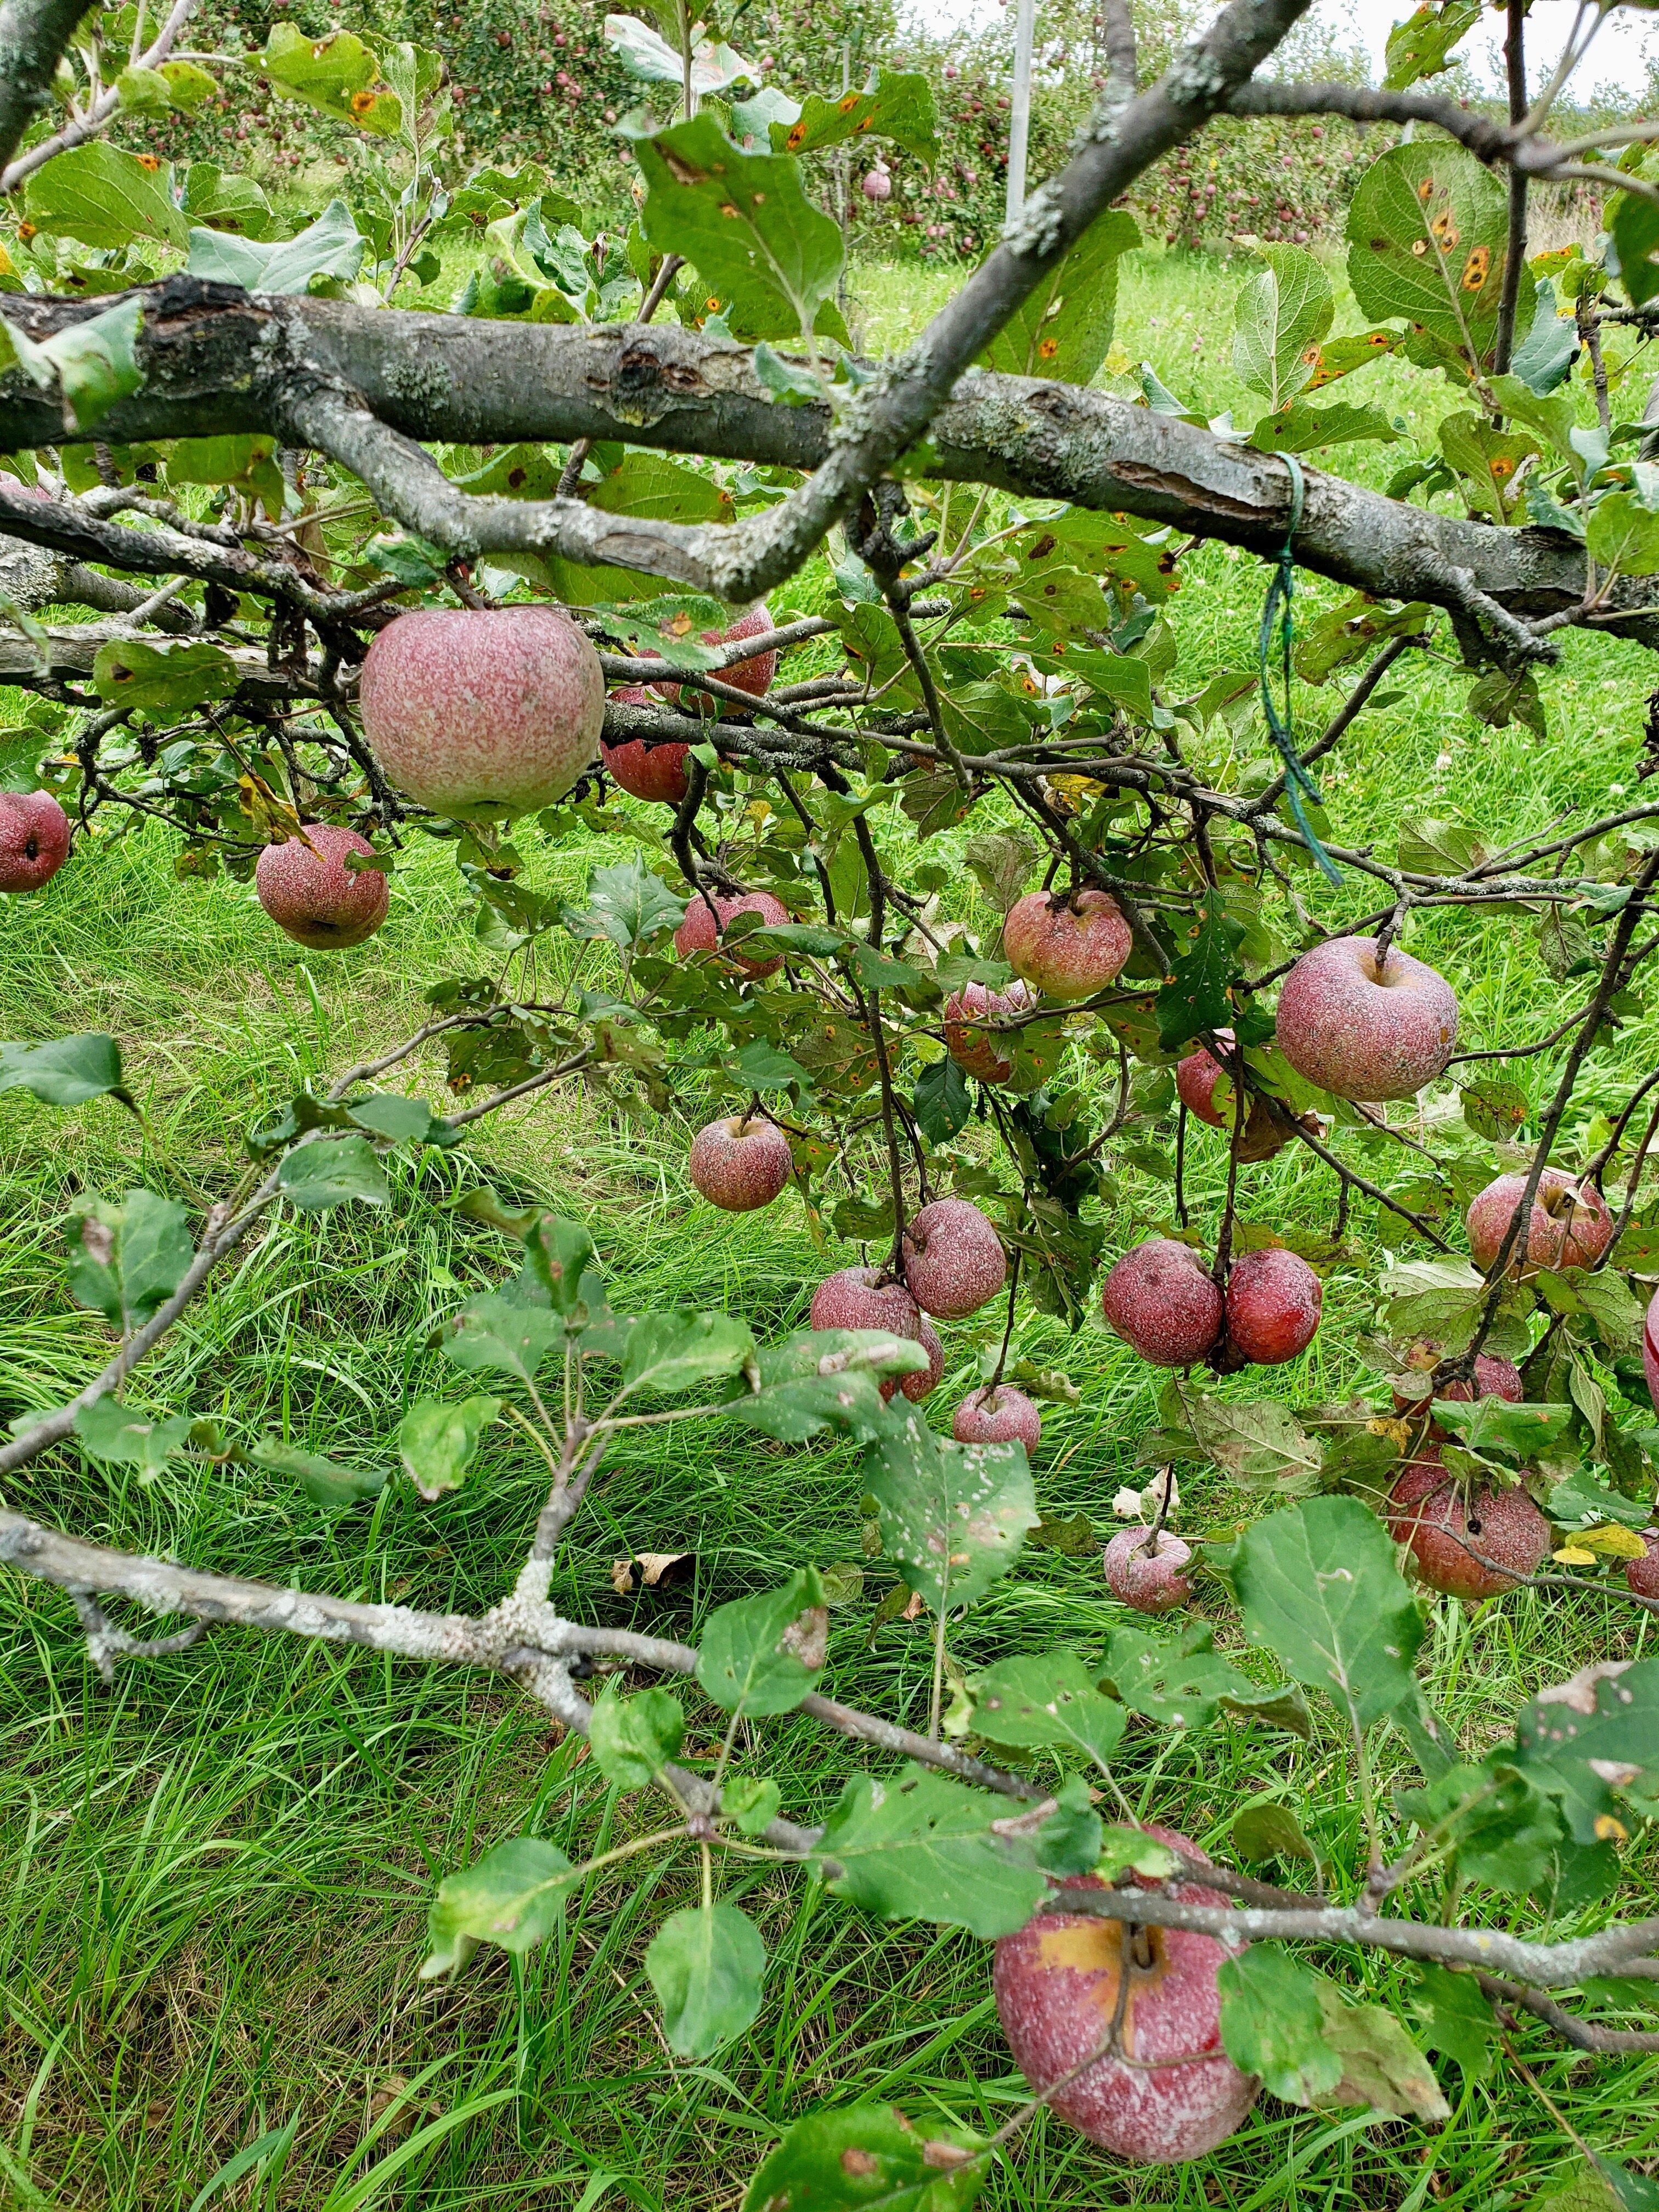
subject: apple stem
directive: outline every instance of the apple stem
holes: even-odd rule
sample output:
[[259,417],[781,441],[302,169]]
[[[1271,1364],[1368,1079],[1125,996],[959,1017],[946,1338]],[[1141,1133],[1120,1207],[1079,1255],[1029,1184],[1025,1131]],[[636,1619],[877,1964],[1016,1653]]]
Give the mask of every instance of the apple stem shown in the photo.
[[1015,1304],[1022,1255],[1017,1249],[1012,1255],[1009,1271],[1006,1323],[997,1363],[992,1376],[980,1395],[983,1400],[988,1392],[991,1408],[994,1411],[995,1395],[1001,1383],[1010,1347],[1015,1317]]

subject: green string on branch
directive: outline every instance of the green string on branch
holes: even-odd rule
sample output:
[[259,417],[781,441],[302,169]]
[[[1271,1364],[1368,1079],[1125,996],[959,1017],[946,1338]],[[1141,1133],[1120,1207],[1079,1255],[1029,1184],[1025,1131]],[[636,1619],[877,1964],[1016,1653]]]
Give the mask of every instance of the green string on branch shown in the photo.
[[[1340,872],[1308,819],[1304,801],[1322,805],[1321,793],[1297,750],[1292,726],[1291,690],[1295,578],[1294,541],[1302,520],[1306,483],[1298,460],[1289,453],[1280,455],[1290,474],[1291,490],[1290,514],[1285,541],[1274,564],[1263,605],[1259,643],[1261,689],[1265,718],[1285,767],[1287,795],[1295,823],[1307,848],[1330,884],[1340,884]],[[1283,712],[1273,697],[1271,663],[1276,641],[1280,657]]]

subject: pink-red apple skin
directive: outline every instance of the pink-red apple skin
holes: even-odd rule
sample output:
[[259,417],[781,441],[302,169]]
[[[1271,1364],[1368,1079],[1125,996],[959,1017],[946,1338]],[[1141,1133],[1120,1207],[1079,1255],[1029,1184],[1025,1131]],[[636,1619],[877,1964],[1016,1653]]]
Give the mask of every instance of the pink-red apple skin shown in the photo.
[[923,1206],[907,1225],[904,1239],[904,1273],[907,1284],[921,1309],[937,1318],[958,1319],[977,1311],[1001,1290],[1006,1279],[1006,1257],[994,1226],[977,1206],[961,1198],[945,1197]]
[[25,894],[40,889],[58,872],[69,854],[70,837],[69,819],[58,801],[45,790],[29,793],[0,793],[0,893]]
[[1192,1557],[1189,1545],[1169,1530],[1160,1531],[1155,1546],[1150,1543],[1151,1529],[1136,1524],[1115,1534],[1104,1549],[1103,1569],[1106,1583],[1122,1602],[1152,1615],[1182,1607],[1191,1601],[1191,1585],[1185,1571]]
[[[638,738],[611,745],[600,739],[604,767],[618,787],[640,799],[677,806],[685,799],[689,785],[684,764],[690,745],[671,741],[651,743]],[[644,686],[621,687],[611,696],[617,703],[633,705],[654,704],[653,691]]]
[[1644,1373],[1650,1398],[1659,1412],[1659,1291],[1656,1292],[1647,1309],[1644,1322],[1642,1350]]
[[[1529,1213],[1524,1272],[1594,1266],[1611,1243],[1614,1223],[1603,1197],[1592,1183],[1562,1169],[1546,1167]],[[1524,1193],[1527,1176],[1517,1173],[1499,1176],[1478,1194],[1468,1208],[1466,1223],[1474,1263],[1484,1272],[1492,1266]],[[1512,1274],[1523,1271],[1512,1246],[1504,1272]]]
[[1225,1298],[1227,1338],[1231,1348],[1253,1364],[1279,1364],[1298,1357],[1311,1341],[1321,1319],[1323,1291],[1318,1276],[1299,1255],[1283,1249],[1270,1248],[1246,1254],[1231,1267]]
[[687,1171],[694,1186],[707,1200],[726,1211],[747,1213],[771,1204],[788,1184],[793,1169],[788,1139],[776,1125],[760,1117],[737,1116],[717,1119],[700,1129],[690,1148]]
[[993,1389],[988,1387],[973,1393],[955,1409],[951,1431],[956,1441],[963,1444],[1019,1441],[1030,1454],[1040,1442],[1042,1425],[1040,1408],[1023,1392],[1005,1382]]
[[1030,1010],[1038,1001],[1024,979],[1015,978],[1005,993],[993,992],[985,985],[971,981],[946,1000],[942,1012],[946,1047],[964,1072],[988,1084],[1005,1083],[1014,1070],[1013,1038],[981,1025],[987,1022],[1009,1018]]
[[[775,650],[762,653],[723,670],[710,672],[716,680],[760,699],[769,690],[775,676],[779,656]],[[741,641],[745,638],[764,635],[776,626],[763,602],[722,630],[708,630],[700,634],[703,644],[714,647]],[[654,685],[656,691],[670,698],[678,698],[682,686],[678,678]],[[720,702],[721,713],[738,712],[733,702]],[[706,703],[708,694],[700,695]]]
[[515,605],[492,610],[419,609],[401,616],[374,637],[363,665],[358,693],[365,732],[380,767],[400,791],[440,814],[480,805],[499,805],[517,813],[536,811],[562,799],[598,758],[605,685],[598,654],[586,635],[557,611],[542,605]]
[[343,949],[362,942],[379,930],[389,909],[389,888],[386,874],[376,868],[352,873],[344,865],[347,855],[370,857],[374,848],[361,835],[343,826],[309,823],[303,826],[309,847],[297,837],[262,848],[255,867],[255,891],[264,910],[290,938],[312,950]]
[[1431,1445],[1403,1469],[1390,1494],[1388,1525],[1394,1540],[1409,1545],[1418,1577],[1436,1591],[1477,1602],[1516,1587],[1516,1578],[1534,1574],[1547,1557],[1553,1543],[1548,1522],[1523,1488],[1478,1488],[1468,1493],[1446,1478],[1438,1446]]
[[[1260,2084],[1235,2068],[1221,2046],[1217,1972],[1230,1954],[1216,1939],[1188,1931],[1149,1928],[1128,1938],[1146,1966],[1131,1964],[1121,2033],[1123,2051],[1135,2063],[1103,2057],[1054,2095],[1053,2110],[1084,2135],[1122,2159],[1143,2164],[1172,2164],[1203,2156],[1236,2131],[1255,2103]],[[1126,1931],[1116,1920],[1055,1911],[1042,1912],[995,1945],[994,1984],[1000,2021],[1015,2061],[1032,2087],[1042,2092],[1081,2064],[1105,2038],[1116,2014]],[[1194,1883],[1181,1883],[1173,1893],[1184,1902],[1223,1903],[1220,1893]],[[1188,1838],[1154,1826],[1146,1832],[1194,1856],[1201,1856]],[[1065,1888],[1104,1887],[1095,1875],[1068,1876]]]
[[1223,1295],[1192,1248],[1171,1239],[1153,1238],[1133,1248],[1115,1264],[1103,1284],[1102,1305],[1105,1321],[1144,1358],[1156,1365],[1182,1368],[1206,1356],[1221,1334],[1224,1315]]
[[1104,891],[1088,888],[1066,897],[1034,891],[1015,902],[1004,921],[1003,954],[1018,975],[1049,1000],[1065,1004],[1085,999],[1114,980],[1127,958],[1133,942],[1131,929],[1115,900]]
[[1659,1600],[1659,1528],[1651,1528],[1641,1532],[1646,1555],[1639,1559],[1631,1559],[1626,1562],[1626,1577],[1628,1587],[1637,1595]]
[[843,1269],[823,1279],[814,1294],[810,1310],[810,1327],[823,1330],[881,1330],[916,1340],[929,1354],[929,1365],[899,1377],[889,1377],[879,1384],[880,1395],[886,1401],[901,1388],[907,1399],[919,1402],[936,1387],[943,1373],[943,1347],[936,1333],[924,1318],[904,1284],[884,1278],[883,1271],[867,1265]]
[[[674,938],[675,951],[683,959],[697,953],[714,952],[729,925],[738,915],[755,914],[768,926],[782,926],[792,919],[787,908],[772,895],[763,890],[733,898],[714,895],[712,912],[708,898],[700,892],[693,896]],[[775,973],[782,965],[783,955],[760,951],[747,952],[740,944],[723,957],[732,968],[751,980],[761,980]]]
[[1392,945],[1379,972],[1374,938],[1345,937],[1328,940],[1299,957],[1281,988],[1276,1023],[1278,1044],[1297,1072],[1340,1097],[1371,1103],[1412,1097],[1443,1073],[1458,1039],[1458,1010],[1452,989],[1437,971]]
[[[1395,1413],[1419,1421],[1426,1417],[1436,1397],[1452,1402],[1472,1402],[1492,1395],[1509,1402],[1522,1402],[1524,1394],[1522,1378],[1516,1367],[1508,1359],[1485,1353],[1476,1354],[1474,1377],[1452,1381],[1437,1389],[1430,1386],[1427,1378],[1442,1355],[1439,1345],[1426,1340],[1415,1347],[1407,1364],[1425,1373],[1425,1389],[1420,1395],[1412,1396],[1396,1382],[1393,1392]],[[1432,1441],[1445,1442],[1449,1433],[1439,1424],[1432,1424],[1428,1433]]]

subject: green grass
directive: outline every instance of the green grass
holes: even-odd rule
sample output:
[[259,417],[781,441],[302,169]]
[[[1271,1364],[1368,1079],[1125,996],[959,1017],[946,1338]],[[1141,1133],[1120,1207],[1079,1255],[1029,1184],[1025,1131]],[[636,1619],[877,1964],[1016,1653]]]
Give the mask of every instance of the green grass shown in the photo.
[[[9,1577],[0,1587],[0,1864],[6,1901],[0,2044],[0,2203],[167,2212],[224,2207],[729,2207],[769,2141],[816,2103],[868,2094],[995,2126],[1024,2097],[994,2023],[986,1948],[957,1934],[872,1924],[793,1874],[722,1876],[762,1923],[771,1959],[766,2008],[751,2034],[704,2067],[665,2063],[641,1962],[653,1927],[696,1879],[684,1862],[596,1877],[556,1940],[519,1967],[488,1951],[451,1987],[418,1982],[426,1904],[439,1876],[502,1837],[531,1829],[585,1855],[644,1818],[639,1801],[609,1798],[578,1746],[501,1685],[370,1656],[228,1633],[98,1686],[63,1596]],[[0,1097],[0,1418],[58,1403],[100,1363],[100,1333],[63,1291],[61,1219],[76,1194],[147,1182],[201,1209],[235,1182],[244,1127],[295,1084],[414,1028],[429,982],[474,966],[451,864],[432,847],[398,872],[388,927],[359,951],[307,963],[233,883],[177,881],[161,833],[99,841],[42,895],[0,912],[0,1036],[110,1028],[124,1040],[144,1121],[107,1102],[69,1115]],[[579,1091],[510,1110],[463,1151],[396,1170],[392,1206],[278,1222],[202,1298],[132,1394],[374,1465],[410,1395],[442,1384],[431,1325],[509,1264],[507,1243],[445,1203],[475,1181],[587,1220],[623,1303],[727,1306],[771,1333],[797,1323],[828,1267],[793,1199],[757,1220],[718,1216],[690,1195],[681,1167],[697,1094],[665,1124]],[[59,1452],[14,1480],[6,1503],[103,1540],[277,1580],[476,1611],[501,1595],[524,1551],[546,1477],[502,1429],[471,1486],[431,1507],[394,1481],[374,1507],[330,1520],[248,1469],[169,1474],[149,1489]],[[713,1426],[619,1448],[560,1564],[553,1595],[575,1617],[693,1636],[708,1609],[803,1562],[860,1559],[860,1477],[844,1448],[788,1451]],[[1442,2131],[1262,2106],[1217,2156],[1185,2169],[1130,2171],[1042,2120],[987,2191],[999,2212],[1091,2207],[1522,2207],[1571,2146],[1516,2083],[1464,2085],[1446,2068],[1455,2116]],[[1550,741],[1474,724],[1449,663],[1418,657],[1389,705],[1363,718],[1327,779],[1338,832],[1389,849],[1405,815],[1451,815],[1508,841],[1633,781],[1651,665],[1633,647],[1576,635],[1548,691]],[[1137,1733],[1121,1771],[1138,1808],[1218,1847],[1237,1803],[1255,1790],[1297,1796],[1317,1844],[1348,1869],[1359,1854],[1349,1756],[1334,1731],[1310,1743],[1242,1729],[1199,1741]],[[1524,1592],[1476,1613],[1440,1604],[1431,1633],[1437,1694],[1473,1748],[1500,1732],[1522,1698],[1594,1657],[1638,1652],[1645,1631],[1593,1595],[1556,1605]],[[1080,1403],[1048,1413],[1035,1469],[1043,1511],[1110,1522],[1112,1498],[1155,1414],[1153,1378],[1102,1330],[1024,1317],[1020,1349],[1073,1374]],[[1149,259],[1126,275],[1119,338],[1212,411],[1237,402],[1223,333],[1237,271]],[[1575,1000],[1550,984],[1519,916],[1425,918],[1410,941],[1457,981],[1470,1043],[1544,1035]],[[963,1667],[1065,1638],[1095,1645],[1114,1617],[1091,1556],[1030,1553],[969,1620],[953,1648]],[[834,1614],[828,1680],[836,1694],[914,1723],[926,1718],[930,1648],[926,1624],[868,1630],[889,1572],[872,1563],[861,1596]],[[1553,2098],[1591,2140],[1638,2159],[1659,2154],[1652,2060],[1567,2061],[1522,2034]],[[1175,612],[1192,690],[1212,670],[1249,662],[1262,569],[1211,548],[1189,556]],[[1332,1279],[1322,1331],[1286,1394],[1334,1397],[1360,1377],[1351,1346],[1370,1310],[1358,1270]],[[764,1733],[791,1813],[820,1815],[854,1761],[847,1746],[787,1722]],[[947,282],[941,271],[859,270],[854,295],[882,344],[915,330]],[[1252,1176],[1246,1218],[1328,1223],[1334,1194],[1294,1152]],[[1595,1067],[1565,1141],[1659,1049],[1659,1024],[1644,1014]],[[642,1550],[693,1552],[696,1580],[664,1598],[614,1596],[611,1561]],[[1366,398],[1432,419],[1442,388],[1389,368],[1368,371]],[[532,880],[575,891],[593,855],[532,843]],[[949,1329],[945,1407],[963,1391],[989,1318]],[[1231,1526],[1249,1502],[1200,1481],[1185,1503],[1192,1527]],[[1221,1186],[1218,1144],[1194,1145],[1195,1218],[1212,1219]],[[1345,1971],[1383,1996],[1408,1990],[1410,1972],[1373,1954]],[[1143,1182],[1110,1231],[1115,1252],[1168,1197]],[[1261,749],[1254,730],[1200,758],[1222,780]],[[1624,1901],[1651,1910],[1651,1856],[1632,1852]],[[1320,917],[1370,903],[1298,878]],[[237,2153],[276,2130],[288,2146],[228,2180]],[[692,1700],[690,1757],[713,1755],[714,1719]],[[1298,696],[1309,728],[1335,704],[1335,690]],[[1515,1068],[1535,1101],[1551,1077],[1536,1059]],[[438,1099],[435,1060],[407,1080]],[[1236,1640],[1213,1584],[1205,1610]]]

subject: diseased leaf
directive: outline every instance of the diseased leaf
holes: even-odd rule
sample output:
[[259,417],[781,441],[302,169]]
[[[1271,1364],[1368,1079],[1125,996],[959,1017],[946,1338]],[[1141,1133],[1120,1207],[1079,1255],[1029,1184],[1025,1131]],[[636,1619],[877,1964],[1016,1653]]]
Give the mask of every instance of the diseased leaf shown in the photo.
[[750,1365],[757,1355],[753,1334],[747,1324],[732,1315],[676,1311],[644,1316],[629,1330],[623,1353],[623,1380],[628,1393],[645,1389],[667,1394],[696,1388]]
[[528,1383],[553,1346],[565,1338],[562,1318],[547,1310],[518,1304],[500,1292],[486,1292],[474,1297],[453,1317],[443,1337],[441,1348],[452,1362],[466,1371],[501,1371]]
[[1203,1031],[1226,1025],[1231,1018],[1230,986],[1239,978],[1236,951],[1245,933],[1243,926],[1230,914],[1219,892],[1206,892],[1202,908],[1185,933],[1186,943],[1177,935],[1171,978],[1158,992],[1155,1001],[1160,1049],[1170,1053]]
[[866,1484],[878,1504],[885,1554],[907,1570],[908,1579],[935,1611],[973,1603],[1012,1565],[1026,1531],[1039,1522],[1024,1447],[1016,1443],[965,1446],[939,1437],[919,1410],[906,1407],[869,1445],[865,1463]]
[[101,645],[93,660],[93,688],[106,704],[131,708],[161,724],[181,720],[204,703],[228,699],[235,693],[240,679],[234,661],[221,647],[209,640],[165,641],[153,644],[140,639],[125,639]]
[[1498,2029],[1491,2005],[1471,1973],[1456,1972],[1437,1963],[1424,1961],[1417,1964],[1418,1983],[1411,1996],[1427,2048],[1453,2059],[1467,2079],[1480,2078],[1492,2069]]
[[422,1979],[448,1975],[465,1966],[483,1942],[494,1942],[517,1956],[523,1956],[554,1930],[564,1898],[583,1876],[558,1847],[538,1838],[520,1836],[495,1846],[470,1867],[447,1877],[439,1887],[429,1911],[429,1954],[420,1969]]
[[966,2212],[979,2198],[993,2162],[979,2155],[985,2140],[963,2126],[941,2124],[931,2115],[918,2127],[896,2106],[863,2103],[812,2114],[795,2123],[756,2172],[743,2201],[743,2212],[860,2212],[860,2207],[880,2207],[880,2212]]
[[1292,244],[1260,246],[1255,251],[1265,266],[1240,289],[1235,306],[1234,371],[1249,388],[1265,396],[1273,410],[1282,409],[1308,383],[1317,367],[1319,348],[1334,318],[1334,296],[1328,276],[1313,254]]
[[1089,1670],[1075,1655],[1060,1650],[1045,1656],[1028,1656],[1004,1660],[975,1678],[971,1685],[975,1729],[997,1742],[1019,1747],[1057,1747],[1075,1751],[1104,1766],[1109,1760],[1127,1725],[1124,1707],[1096,1690]]
[[1088,385],[1098,372],[1111,345],[1121,255],[1140,244],[1140,230],[1133,217],[1122,210],[1108,210],[1098,216],[1059,264],[1033,290],[980,357],[986,367],[1007,374]]
[[1451,2113],[1430,2065],[1391,2013],[1375,2004],[1350,2004],[1334,1984],[1317,1975],[1318,1996],[1325,2016],[1325,2033],[1333,2053],[1341,2063],[1341,2075],[1335,2089],[1319,2101],[1338,2106],[1366,2106],[1397,2117],[1413,2116],[1429,2122],[1444,2121]]
[[1006,1802],[948,1779],[933,1770],[910,1765],[898,1777],[878,1781],[866,1773],[849,1777],[822,1833],[817,1856],[842,1869],[830,1887],[880,1917],[918,1917],[934,1924],[963,1926],[981,1939],[992,1939],[1024,1924],[1048,1888],[1027,1842],[993,1832],[992,1822],[1006,1816]]
[[1444,71],[1450,66],[1450,52],[1480,19],[1480,0],[1438,0],[1438,5],[1425,0],[1403,22],[1396,24],[1389,33],[1385,49],[1386,74],[1383,84],[1391,91],[1403,90],[1422,79]]
[[259,69],[277,91],[375,136],[395,135],[403,121],[400,103],[394,94],[376,88],[380,68],[376,55],[356,35],[338,29],[314,41],[292,23],[272,23],[263,53],[254,58]]
[[[1402,318],[1462,351],[1473,349],[1470,367],[1486,362],[1495,337],[1507,246],[1507,204],[1504,186],[1473,156],[1457,146],[1422,141],[1395,147],[1371,163],[1355,191],[1346,222],[1349,278],[1361,313],[1378,318]],[[1528,325],[1535,303],[1529,286],[1522,285],[1520,307]]]
[[169,172],[148,166],[137,156],[100,137],[60,153],[31,174],[24,188],[23,213],[36,230],[54,236],[68,236],[94,248],[118,248],[142,239],[182,251],[186,244],[186,225],[168,190]]
[[746,2031],[759,2013],[766,1952],[760,1935],[744,1913],[727,1903],[679,1910],[665,1921],[646,1952],[645,1968],[662,2008],[665,2034],[676,2056],[690,2060],[703,2059]]
[[1525,1778],[1558,1803],[1573,1838],[1583,1845],[1624,1838],[1628,1818],[1621,1818],[1621,1800],[1641,1818],[1659,1812],[1659,1660],[1632,1662],[1609,1662],[1587,1667],[1568,1681],[1540,1692],[1522,1712],[1516,1726],[1515,1762]]
[[697,1680],[707,1694],[725,1710],[756,1717],[793,1711],[810,1689],[823,1663],[827,1622],[823,1587],[815,1567],[798,1570],[779,1589],[720,1607],[705,1624],[699,1650]]
[[853,139],[887,137],[930,166],[939,159],[934,89],[922,71],[872,70],[864,89],[829,99],[811,92],[795,114],[769,119],[769,141],[774,151],[795,155],[810,153]]
[[1272,1942],[1254,1943],[1239,1955],[1224,1960],[1216,1972],[1221,1997],[1219,2030],[1227,2055],[1242,2071],[1260,2075],[1269,2094],[1292,2105],[1309,2106],[1331,2097],[1342,2080],[1343,2062],[1328,2039],[1320,1987],[1324,1978],[1291,1956],[1281,1945]]
[[95,1199],[83,1200],[70,1219],[67,1234],[70,1249],[68,1286],[78,1304],[100,1312],[124,1334],[148,1320],[178,1291],[195,1257],[185,1208],[146,1189],[134,1189],[117,1206]]

